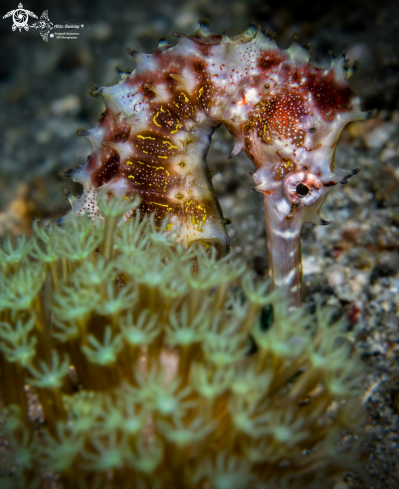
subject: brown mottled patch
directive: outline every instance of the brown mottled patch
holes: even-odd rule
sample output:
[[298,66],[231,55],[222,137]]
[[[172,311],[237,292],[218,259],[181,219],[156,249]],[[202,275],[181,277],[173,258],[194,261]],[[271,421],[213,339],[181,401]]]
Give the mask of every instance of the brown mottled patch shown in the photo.
[[306,80],[302,83],[302,87],[311,92],[315,103],[321,113],[324,120],[332,120],[335,112],[341,112],[350,111],[352,108],[352,100],[355,95],[347,83],[339,83],[335,80],[334,73],[332,70],[325,74],[320,70],[311,68],[306,75]]
[[100,161],[100,164],[92,174],[92,182],[95,187],[99,187],[109,182],[114,176],[118,172],[120,160],[119,155],[116,150],[108,146],[104,145],[101,150],[99,154],[97,154],[95,159],[97,162]]
[[193,72],[194,71],[200,75],[204,75],[208,66],[206,62],[198,58],[195,58],[191,60]]
[[171,183],[171,174],[167,167],[161,164],[157,166],[146,163],[146,162],[135,159],[127,161],[125,172],[126,175],[132,183],[142,188],[143,191],[148,190],[166,193],[168,187]]
[[110,107],[106,107],[106,109],[101,115],[100,126],[106,129],[106,135],[104,140],[111,141],[122,141],[126,140],[129,136],[130,130],[130,126],[126,123],[120,120],[120,113],[115,114]]
[[153,132],[148,132],[146,131],[141,134],[137,134],[131,139],[136,148],[144,155],[150,155],[156,158],[151,160],[156,162],[157,158],[159,161],[166,160],[170,156],[175,156],[178,152],[178,148],[171,139],[167,137],[163,138],[159,136]]
[[191,102],[189,96],[184,92],[177,93],[173,102],[175,109],[180,117],[193,118],[195,114],[195,110],[194,106]]
[[333,181],[329,181],[327,182],[323,182],[324,186],[324,187],[328,187],[337,185],[337,182]]
[[303,75],[303,70],[299,69],[297,65],[292,63],[293,62],[283,62],[279,68],[279,72],[280,76],[284,78],[287,84],[288,83],[299,83],[300,80]]
[[171,134],[176,133],[181,127],[182,129],[182,124],[178,116],[171,107],[167,106],[158,106],[160,107],[155,107],[150,115],[150,117],[155,125],[157,127],[169,130]]
[[246,140],[250,145],[250,133],[255,130],[257,134],[266,144],[272,144],[274,137],[291,140],[298,147],[303,145],[306,132],[297,126],[302,122],[304,116],[309,114],[308,106],[301,91],[297,89],[284,89],[264,98],[257,104],[252,112],[244,129],[246,134]]
[[221,35],[211,35],[204,37],[197,33],[196,35],[190,36],[190,39],[202,45],[210,45],[221,44],[223,39]]
[[257,65],[260,70],[265,71],[269,71],[274,68],[280,65],[284,60],[284,59],[281,54],[275,53],[277,52],[271,51],[273,52],[262,52],[260,57],[258,58],[257,59]]
[[213,83],[210,82],[210,81],[205,78],[206,79],[202,82],[200,87],[198,91],[198,103],[201,108],[206,111],[207,111],[211,108],[212,102],[213,97],[215,93],[215,89]]
[[174,206],[169,204],[167,200],[159,195],[155,194],[150,197],[144,197],[140,204],[139,209],[142,214],[154,214],[157,227],[159,227],[163,219],[168,215],[175,214],[178,208],[174,208]]
[[197,36],[193,36],[189,38],[197,43],[197,50],[204,56],[209,56],[211,53],[211,49],[213,44],[219,44],[219,42],[207,42],[205,41],[209,38],[200,38]]

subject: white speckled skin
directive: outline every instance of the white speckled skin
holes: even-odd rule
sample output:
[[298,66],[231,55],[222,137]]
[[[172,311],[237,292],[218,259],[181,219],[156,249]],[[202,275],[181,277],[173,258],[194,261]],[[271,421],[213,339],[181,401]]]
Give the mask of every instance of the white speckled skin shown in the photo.
[[234,38],[210,35],[207,24],[201,22],[199,31],[189,37],[179,35],[178,43],[173,47],[162,40],[158,49],[150,55],[134,53],[138,68],[131,74],[124,74],[118,85],[100,88],[95,94],[103,97],[107,109],[99,127],[81,133],[89,137],[93,152],[84,166],[66,173],[84,186],[82,198],[73,202],[73,211],[79,214],[100,215],[95,199],[99,190],[106,190],[112,199],[138,195],[142,198],[141,211],[155,213],[159,220],[168,215],[171,223],[179,224],[181,228],[179,239],[188,246],[195,241],[214,244],[223,252],[228,249],[228,239],[221,210],[216,198],[205,161],[213,132],[221,123],[227,127],[234,139],[233,156],[243,149],[255,164],[255,190],[263,193],[266,212],[267,241],[270,271],[274,286],[290,289],[293,306],[299,306],[301,283],[300,232],[304,221],[320,222],[319,211],[332,185],[345,182],[354,172],[334,174],[334,151],[341,131],[348,122],[364,118],[359,99],[351,91],[346,80],[350,73],[344,59],[334,59],[329,69],[320,70],[310,66],[308,52],[295,43],[287,50],[280,50],[274,41],[253,25],[243,34]]

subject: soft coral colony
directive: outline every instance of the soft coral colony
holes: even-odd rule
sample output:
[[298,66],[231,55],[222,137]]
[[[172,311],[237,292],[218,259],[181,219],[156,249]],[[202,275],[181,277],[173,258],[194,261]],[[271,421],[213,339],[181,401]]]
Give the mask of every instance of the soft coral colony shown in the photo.
[[[363,372],[340,323],[331,326],[328,312],[320,310],[316,318],[303,318],[299,311],[286,316],[287,305],[278,293],[266,294],[266,284],[256,282],[250,272],[230,259],[216,260],[216,253],[197,246],[185,251],[175,244],[176,236],[157,231],[153,220],[134,217],[128,225],[115,226],[116,220],[134,206],[111,201],[112,205],[98,202],[106,221],[93,223],[79,217],[61,227],[52,225],[46,230],[33,226],[37,237],[26,243],[23,239],[13,246],[8,240],[1,249],[1,389],[2,487],[38,487],[59,481],[57,487],[206,488],[218,489],[330,487],[348,470],[356,470],[357,450],[353,443],[356,433],[362,435],[363,413],[356,397]],[[271,326],[270,303],[279,317]]]
[[[332,173],[332,158],[339,131],[348,120],[360,117],[357,98],[349,90],[337,61],[328,71],[311,68],[303,51],[295,45],[285,52],[253,27],[235,39],[210,35],[204,22],[194,37],[181,37],[174,48],[163,41],[153,55],[135,55],[139,64],[133,75],[124,75],[118,86],[100,89],[108,107],[98,128],[85,132],[94,148],[85,166],[67,173],[85,186],[80,200],[71,199],[73,211],[61,226],[35,227],[33,240],[6,241],[1,249],[0,344],[1,378],[1,487],[38,487],[54,484],[59,487],[204,488],[217,489],[331,487],[349,471],[359,470],[357,436],[362,435],[363,411],[357,397],[363,370],[341,322],[333,323],[330,311],[319,309],[313,317],[305,317],[300,310],[287,314],[289,300],[298,298],[299,230],[302,221],[316,216],[330,186],[349,175]],[[240,264],[218,255],[229,247],[222,214],[215,196],[205,162],[212,132],[221,122],[226,125],[235,138],[235,153],[243,147],[256,164],[255,182],[265,195],[272,271],[275,286],[283,280],[292,291],[288,302],[280,291],[271,292]]]

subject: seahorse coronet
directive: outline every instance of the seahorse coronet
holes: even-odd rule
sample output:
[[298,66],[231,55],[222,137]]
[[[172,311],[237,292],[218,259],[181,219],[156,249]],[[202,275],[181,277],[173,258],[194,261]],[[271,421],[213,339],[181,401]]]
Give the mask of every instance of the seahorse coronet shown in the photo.
[[[227,251],[229,244],[223,214],[215,194],[206,162],[206,158],[214,130],[223,123],[232,135],[234,144],[230,158],[244,150],[256,167],[253,177],[258,191],[264,195],[269,260],[275,284],[298,290],[301,271],[298,247],[300,228],[305,221],[319,222],[320,209],[332,185],[348,181],[350,171],[343,175],[334,169],[334,154],[340,133],[348,122],[366,118],[366,113],[361,111],[359,98],[352,91],[346,79],[354,72],[345,56],[331,56],[331,65],[326,68],[316,68],[311,64],[309,51],[295,40],[288,49],[280,49],[273,37],[264,33],[259,25],[253,23],[239,36],[213,35],[205,21],[200,21],[200,28],[193,35],[175,34],[178,42],[173,46],[164,38],[160,39],[158,48],[151,54],[129,51],[138,64],[131,74],[122,73],[117,85],[99,88],[92,93],[103,98],[106,109],[98,127],[80,132],[90,140],[92,151],[86,163],[69,176],[83,185],[83,195],[71,204],[74,214],[86,214],[93,218],[101,215],[95,200],[99,190],[106,190],[115,198],[141,196],[141,213],[154,213],[159,222],[168,214],[171,224],[178,224],[181,230],[178,239],[187,246],[197,241],[218,243],[219,249]],[[322,183],[317,191],[306,197],[306,205],[299,205],[304,196],[288,196],[282,185],[290,172],[306,172]]]

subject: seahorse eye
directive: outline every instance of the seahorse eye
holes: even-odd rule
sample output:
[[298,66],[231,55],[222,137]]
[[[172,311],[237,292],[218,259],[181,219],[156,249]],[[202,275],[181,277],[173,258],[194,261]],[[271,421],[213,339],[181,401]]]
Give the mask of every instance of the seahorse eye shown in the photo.
[[289,201],[299,206],[307,206],[312,204],[317,201],[322,194],[323,188],[323,184],[319,177],[308,171],[298,171],[289,173],[284,179],[283,184],[283,191]]
[[296,191],[299,196],[303,196],[307,195],[309,191],[309,187],[301,183],[299,183],[296,188]]

